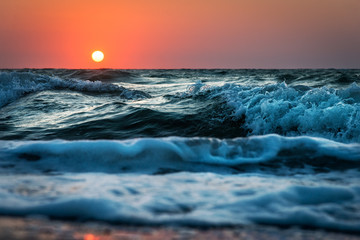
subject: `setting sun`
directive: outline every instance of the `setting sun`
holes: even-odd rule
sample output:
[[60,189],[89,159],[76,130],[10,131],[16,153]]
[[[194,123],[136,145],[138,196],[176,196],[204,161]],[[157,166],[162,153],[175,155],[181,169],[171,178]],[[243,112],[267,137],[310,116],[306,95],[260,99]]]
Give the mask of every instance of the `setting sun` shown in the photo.
[[101,62],[104,58],[104,54],[100,51],[95,51],[92,53],[92,57],[93,61],[97,62]]

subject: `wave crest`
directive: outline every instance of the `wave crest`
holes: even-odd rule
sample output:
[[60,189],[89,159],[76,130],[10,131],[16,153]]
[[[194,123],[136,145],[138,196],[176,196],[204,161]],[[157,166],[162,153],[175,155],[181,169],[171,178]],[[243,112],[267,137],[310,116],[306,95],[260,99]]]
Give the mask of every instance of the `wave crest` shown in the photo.
[[204,97],[210,99],[219,99],[224,102],[226,111],[222,113],[224,119],[230,119],[234,122],[239,122],[241,127],[250,135],[261,135],[274,133],[287,136],[292,136],[307,135],[327,138],[339,141],[360,141],[360,87],[355,83],[345,89],[338,90],[326,87],[316,88],[312,88],[301,86],[290,87],[285,83],[274,84],[263,86],[245,86],[234,84],[226,84],[222,86],[211,86],[198,82],[188,87],[187,91],[178,96],[182,98],[193,98]]

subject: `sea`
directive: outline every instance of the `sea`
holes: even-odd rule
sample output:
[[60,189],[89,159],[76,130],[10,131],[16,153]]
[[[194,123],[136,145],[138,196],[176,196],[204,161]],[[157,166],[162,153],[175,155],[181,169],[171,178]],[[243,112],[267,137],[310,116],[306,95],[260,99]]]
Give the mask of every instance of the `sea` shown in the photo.
[[360,70],[342,69],[176,69],[170,70],[71,69],[1,69],[0,74],[0,216],[33,217],[77,221],[97,221],[120,225],[210,227],[267,226],[286,228],[307,228],[360,234]]

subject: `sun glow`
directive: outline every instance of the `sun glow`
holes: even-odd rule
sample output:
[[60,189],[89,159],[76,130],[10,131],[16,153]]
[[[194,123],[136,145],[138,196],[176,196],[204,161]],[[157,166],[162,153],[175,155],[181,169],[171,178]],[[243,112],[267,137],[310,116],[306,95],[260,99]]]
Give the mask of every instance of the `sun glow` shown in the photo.
[[92,53],[92,57],[93,61],[98,62],[99,62],[103,61],[104,57],[104,54],[100,51],[95,51]]

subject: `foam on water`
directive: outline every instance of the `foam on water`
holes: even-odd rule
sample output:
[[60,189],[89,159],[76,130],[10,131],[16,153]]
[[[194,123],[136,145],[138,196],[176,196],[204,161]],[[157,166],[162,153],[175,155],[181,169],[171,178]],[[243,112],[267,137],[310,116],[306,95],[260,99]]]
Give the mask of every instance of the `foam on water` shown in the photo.
[[150,97],[150,95],[144,92],[135,90],[130,90],[120,86],[108,83],[104,83],[100,81],[95,81],[81,80],[73,78],[65,80],[59,77],[27,72],[16,72],[0,72],[0,107],[1,107],[13,101],[18,99],[26,94],[46,90],[67,89],[75,91],[101,93],[114,93],[119,95],[125,99],[134,99]]

